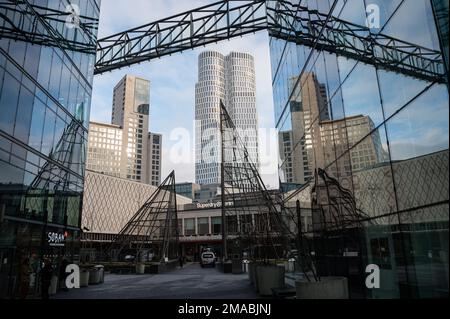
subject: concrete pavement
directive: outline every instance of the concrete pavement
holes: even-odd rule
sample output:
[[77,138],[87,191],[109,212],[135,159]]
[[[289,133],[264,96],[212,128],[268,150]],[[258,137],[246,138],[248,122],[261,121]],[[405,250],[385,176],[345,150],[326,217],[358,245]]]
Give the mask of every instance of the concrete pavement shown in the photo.
[[61,291],[52,299],[163,299],[167,298],[174,299],[253,299],[258,297],[250,283],[247,274],[233,275],[235,274],[225,274],[214,268],[201,268],[199,264],[195,263],[186,265],[184,268],[163,274],[149,275],[127,275],[105,274],[105,283],[84,288],[70,290],[67,292]]

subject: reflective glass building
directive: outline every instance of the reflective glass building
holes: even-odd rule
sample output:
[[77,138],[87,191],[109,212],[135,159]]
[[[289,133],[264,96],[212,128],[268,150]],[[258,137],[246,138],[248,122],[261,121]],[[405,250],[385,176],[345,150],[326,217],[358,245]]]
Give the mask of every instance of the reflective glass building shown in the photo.
[[50,258],[56,268],[64,257],[70,262],[78,258],[87,139],[100,0],[59,1],[35,0],[3,5],[0,11],[0,211],[0,298],[17,296],[19,286],[26,278],[19,276],[19,267],[27,258],[33,273],[30,279],[31,293],[39,291],[39,268],[43,258]]
[[[448,275],[449,177],[449,92],[447,82],[422,79],[376,63],[348,57],[330,48],[320,51],[313,49],[315,44],[304,45],[272,37],[270,41],[276,124],[279,136],[281,183],[308,185],[298,191],[311,193],[314,225],[314,244],[319,272],[324,276],[345,276],[349,278],[351,296],[355,298],[425,298],[448,297],[449,279]],[[318,0],[300,1],[292,1],[323,14],[324,21],[329,15],[361,26],[359,35],[376,37],[381,34],[410,43],[442,55],[444,61],[448,61],[448,27],[448,1],[410,0],[403,1],[361,0],[339,1]],[[381,273],[380,289],[369,289],[365,287],[366,267],[369,263],[378,265]],[[343,217],[352,215],[357,221],[330,232],[325,229],[331,223],[332,212],[340,212]],[[297,23],[298,32],[321,32],[320,28],[312,31],[312,25]],[[448,64],[444,63],[440,71],[445,73]],[[344,37],[333,41],[354,41]],[[323,36],[336,36],[324,32]],[[368,20],[376,23],[367,25]]]

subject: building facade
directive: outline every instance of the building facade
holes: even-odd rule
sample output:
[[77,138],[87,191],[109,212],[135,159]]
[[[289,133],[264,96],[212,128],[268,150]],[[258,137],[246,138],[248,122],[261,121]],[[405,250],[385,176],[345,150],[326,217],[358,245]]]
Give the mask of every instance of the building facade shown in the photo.
[[113,92],[112,123],[123,128],[122,141],[123,150],[121,159],[123,169],[121,177],[140,182],[148,183],[147,176],[147,170],[146,155],[148,151],[147,135],[149,131],[149,116],[150,94],[150,82],[144,79],[138,78],[127,74],[115,87]]
[[90,122],[89,128],[88,149],[88,158],[86,168],[90,170],[117,177],[121,177],[121,172],[123,171],[122,162],[122,155],[123,149],[122,145],[123,139],[123,131],[120,126],[109,124]]
[[[29,294],[39,293],[39,271],[44,257],[50,259],[56,268],[64,257],[70,262],[76,262],[79,256],[81,216],[87,141],[95,57],[97,26],[100,2],[96,0],[77,1],[82,16],[90,18],[89,25],[83,30],[67,23],[54,21],[56,28],[52,30],[33,15],[21,16],[25,19],[20,23],[16,12],[5,7],[0,18],[0,25],[8,27],[13,23],[16,31],[27,33],[29,27],[36,23],[37,37],[47,37],[46,45],[33,44],[34,37],[29,37],[29,42],[14,39],[12,34],[0,34],[0,241],[0,298],[6,297],[13,298],[17,296],[19,280],[19,265],[28,260],[32,271]],[[59,1],[39,2],[39,12],[55,10],[65,12],[67,4]],[[75,46],[66,45],[74,41],[84,47],[85,51],[77,51]],[[15,4],[19,12],[27,9],[20,6],[35,5],[34,0],[29,4]]]
[[[366,217],[361,227],[352,237],[362,247],[359,251],[342,256],[342,251],[348,252],[351,247],[347,238],[328,242],[329,255],[335,254],[335,260],[322,275],[340,275],[349,277],[351,295],[369,298],[427,298],[448,296],[448,181],[449,175],[447,163],[449,140],[449,96],[448,85],[428,82],[411,76],[380,68],[328,52],[320,51],[289,41],[270,38],[275,112],[275,122],[280,133],[280,174],[282,183],[307,183],[299,191],[311,197],[311,203],[320,204],[322,195],[329,199],[334,194],[318,193],[315,173],[320,168],[341,185],[337,192],[344,191],[352,198],[358,215]],[[449,30],[442,27],[442,17],[435,17],[436,5],[445,1],[412,1],[377,3],[381,8],[380,28],[370,30],[364,27],[366,19],[365,7],[351,2],[340,2],[333,8],[325,1],[300,1],[305,5],[326,15],[330,14],[361,26],[361,32],[375,33],[382,29],[383,34],[448,54],[448,39],[438,37]],[[364,286],[364,268],[373,263],[379,265],[381,272],[381,289],[369,290]],[[300,113],[309,106],[321,106],[326,109],[323,113],[317,110],[306,115]],[[294,172],[302,167],[311,167],[310,172],[296,176]],[[325,104],[318,101],[326,96]],[[324,94],[314,93],[324,90]]]
[[198,191],[200,190],[200,185],[193,183],[188,183],[177,183],[175,186],[176,192],[177,194],[191,199],[194,200]]
[[216,52],[209,51],[199,54],[198,71],[198,80],[196,87],[195,119],[196,123],[195,131],[196,137],[195,151],[196,165],[196,184],[220,184],[220,164],[221,160],[220,133],[220,100],[223,102],[236,128],[240,130],[240,135],[249,153],[250,160],[259,167],[258,142],[258,127],[256,103],[256,93],[254,59],[250,54],[233,52],[226,56]]
[[161,182],[162,155],[162,136],[163,135],[149,132],[147,142],[148,143],[147,147],[148,151],[147,164],[147,169],[146,171],[147,175],[146,179],[147,183],[154,186],[158,186]]
[[150,81],[130,75],[125,75],[114,88],[113,97],[112,124],[90,122],[89,129],[87,168],[100,173],[158,186],[161,181],[162,151],[162,135],[149,132]]

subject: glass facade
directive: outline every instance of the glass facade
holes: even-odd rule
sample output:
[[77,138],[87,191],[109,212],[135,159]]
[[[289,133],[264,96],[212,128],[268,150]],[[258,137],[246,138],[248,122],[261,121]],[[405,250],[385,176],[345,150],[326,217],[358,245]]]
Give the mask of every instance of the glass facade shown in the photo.
[[[50,39],[45,46],[33,41],[34,37],[29,37],[30,41],[26,42],[14,37],[0,35],[0,258],[0,297],[15,297],[18,285],[27,280],[18,276],[19,266],[27,257],[35,265],[30,286],[38,290],[39,265],[44,257],[52,260],[55,267],[65,258],[75,262],[78,254],[87,138],[95,55],[76,48],[88,48],[95,53],[95,48],[100,0],[56,1],[35,1],[21,5],[33,7],[40,15],[52,14],[56,18],[45,24],[31,14],[22,15],[23,21],[20,31],[23,35],[29,26],[35,24],[40,36]],[[9,27],[19,20],[26,7],[15,11],[3,8],[0,23],[3,27]],[[70,6],[78,8],[81,24],[77,26],[66,22],[67,10]],[[64,242],[57,245],[50,239],[64,236]]]
[[[423,80],[391,70],[345,57],[329,51],[317,51],[311,46],[299,45],[291,41],[271,38],[270,42],[275,110],[275,120],[279,134],[280,164],[280,177],[283,185],[313,185],[302,190],[313,193],[311,206],[323,209],[325,201],[330,206],[330,198],[334,199],[333,208],[338,209],[342,206],[333,194],[321,194],[318,172],[322,170],[340,184],[338,192],[346,191],[351,197],[362,226],[339,233],[331,239],[317,236],[314,247],[318,257],[318,268],[322,275],[342,275],[348,277],[352,297],[375,298],[423,298],[448,297],[448,253],[449,195],[448,191],[449,173],[448,167],[449,141],[449,93],[447,85]],[[309,8],[362,26],[361,33],[382,34],[434,50],[440,51],[443,43],[448,43],[448,38],[440,39],[438,35],[448,33],[448,14],[445,27],[438,32],[437,27],[445,24],[442,17],[436,22],[433,7],[441,1],[418,0],[392,1],[369,0],[333,1],[310,0],[295,2]],[[378,264],[381,272],[381,288],[372,290],[365,288],[365,267],[370,264]],[[377,28],[369,29],[365,27],[368,5],[378,5],[381,25]]]

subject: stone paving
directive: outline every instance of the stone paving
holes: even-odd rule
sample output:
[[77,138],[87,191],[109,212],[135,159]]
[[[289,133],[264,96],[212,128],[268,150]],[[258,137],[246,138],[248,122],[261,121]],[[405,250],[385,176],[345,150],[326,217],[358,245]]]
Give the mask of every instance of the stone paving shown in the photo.
[[201,268],[199,264],[187,264],[184,268],[162,274],[150,275],[127,275],[105,274],[105,283],[78,289],[74,289],[67,292],[61,291],[52,299],[162,299],[166,298],[177,299],[254,299],[258,297],[250,283],[248,278],[248,274],[225,274],[214,268]]

